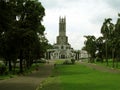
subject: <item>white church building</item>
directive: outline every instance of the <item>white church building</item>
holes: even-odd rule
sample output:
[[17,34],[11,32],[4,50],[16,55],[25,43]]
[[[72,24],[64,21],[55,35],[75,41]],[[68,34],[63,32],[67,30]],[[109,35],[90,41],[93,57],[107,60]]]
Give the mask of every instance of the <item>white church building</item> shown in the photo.
[[65,59],[74,57],[73,49],[72,49],[70,44],[68,42],[68,37],[66,35],[66,17],[63,18],[59,17],[59,34],[56,39],[56,42],[53,46],[54,49],[50,49],[47,51],[51,53],[49,53],[49,58],[52,59]]
[[56,42],[53,46],[53,49],[48,49],[46,54],[46,58],[49,59],[70,59],[75,58],[73,59],[80,60],[78,59],[85,57],[83,56],[87,57],[84,55],[88,55],[84,53],[86,52],[80,51],[79,52],[74,50],[73,51],[73,47],[72,49],[71,46],[68,41],[68,37],[66,35],[66,17],[62,18],[64,17],[59,17],[59,34],[56,38]]

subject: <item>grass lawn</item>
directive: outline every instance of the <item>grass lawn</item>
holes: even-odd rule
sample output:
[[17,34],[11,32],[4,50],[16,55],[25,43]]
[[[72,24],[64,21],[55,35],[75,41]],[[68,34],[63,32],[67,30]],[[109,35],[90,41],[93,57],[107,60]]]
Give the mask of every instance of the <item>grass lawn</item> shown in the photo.
[[118,74],[109,73],[105,72],[101,72],[94,69],[92,69],[80,64],[70,65],[60,65],[60,64],[56,66],[53,71],[53,75],[50,77],[45,81],[43,83],[42,88],[41,86],[40,90],[120,90],[120,75]]
[[[103,63],[99,62],[95,62],[95,64],[96,64],[107,67],[112,68],[113,68],[113,63],[112,59],[108,59],[108,67],[106,62],[105,59]],[[120,69],[120,62],[116,63],[115,61],[114,63],[114,69]],[[116,68],[116,66],[117,66],[117,67]]]

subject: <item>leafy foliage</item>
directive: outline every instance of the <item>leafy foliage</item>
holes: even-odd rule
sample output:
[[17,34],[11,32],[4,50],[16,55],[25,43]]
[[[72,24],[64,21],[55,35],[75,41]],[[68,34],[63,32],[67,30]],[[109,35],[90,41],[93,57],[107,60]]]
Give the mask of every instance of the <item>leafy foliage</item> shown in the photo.
[[85,48],[84,48],[88,53],[89,55],[90,53],[90,62],[94,62],[95,55],[96,49],[96,41],[95,43],[96,38],[93,36],[86,36],[84,37],[88,40],[85,41]]
[[[95,57],[94,56],[98,58],[95,60],[99,59],[98,61],[102,60],[101,61],[102,63],[105,58],[106,60],[107,66],[108,64],[108,60],[112,58],[113,62],[113,67],[115,67],[115,61],[116,63],[116,68],[118,65],[119,60],[120,62],[120,30],[119,32],[120,28],[120,19],[119,17],[116,24],[114,24],[112,23],[112,19],[110,18],[106,19],[105,19],[101,28],[101,32],[102,36],[101,36],[96,39],[95,38],[94,36],[90,36],[90,35],[84,37],[88,40],[85,41],[85,47],[83,49],[87,51],[91,56],[91,57]],[[120,16],[120,14],[117,15]]]
[[0,0],[0,12],[1,10],[0,19],[0,49],[0,56],[6,60],[6,66],[8,62],[9,66],[9,71],[13,70],[12,69],[12,67],[11,63],[13,62],[15,66],[16,64],[16,60],[19,59],[20,59],[20,72],[23,72],[23,63],[24,61],[25,65],[24,69],[31,67],[32,64],[34,59],[37,59],[43,57],[48,45],[48,42],[44,34],[45,29],[43,25],[42,26],[42,21],[45,14],[45,10],[41,3],[37,0],[10,0],[6,1],[4,0]]

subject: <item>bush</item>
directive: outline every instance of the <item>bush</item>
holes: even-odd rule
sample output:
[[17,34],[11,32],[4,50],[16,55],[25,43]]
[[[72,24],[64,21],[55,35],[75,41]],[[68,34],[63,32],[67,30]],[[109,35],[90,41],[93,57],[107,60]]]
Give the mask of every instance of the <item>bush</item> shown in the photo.
[[46,63],[46,60],[40,60],[39,63]]
[[96,60],[96,62],[98,62],[102,61],[102,58],[97,57]]
[[66,60],[62,63],[65,64],[72,64],[68,61],[70,60]]
[[4,65],[0,65],[0,75],[2,75],[6,74],[7,70],[6,66]]
[[72,64],[75,64],[75,59],[71,59]]
[[32,61],[35,63],[46,63],[46,59],[42,58],[40,59]]

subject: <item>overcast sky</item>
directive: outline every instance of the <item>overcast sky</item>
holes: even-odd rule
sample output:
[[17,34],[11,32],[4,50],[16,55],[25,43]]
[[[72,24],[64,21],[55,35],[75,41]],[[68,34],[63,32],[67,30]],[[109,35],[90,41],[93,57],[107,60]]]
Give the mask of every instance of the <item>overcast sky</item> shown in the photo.
[[102,24],[105,18],[111,18],[113,19],[113,23],[116,23],[116,21],[118,17],[118,15],[117,15],[120,11],[120,0],[39,0],[42,4],[44,6],[46,15],[45,16],[43,20],[43,23],[46,29],[45,33],[47,33],[46,36],[49,41],[50,44],[56,43],[56,36],[58,36],[59,28],[59,16],[63,16],[62,17],[66,16],[66,31],[68,38],[69,42],[74,49],[81,49],[84,45],[85,38],[82,36],[87,35],[93,35],[97,37],[101,36],[100,31]]

